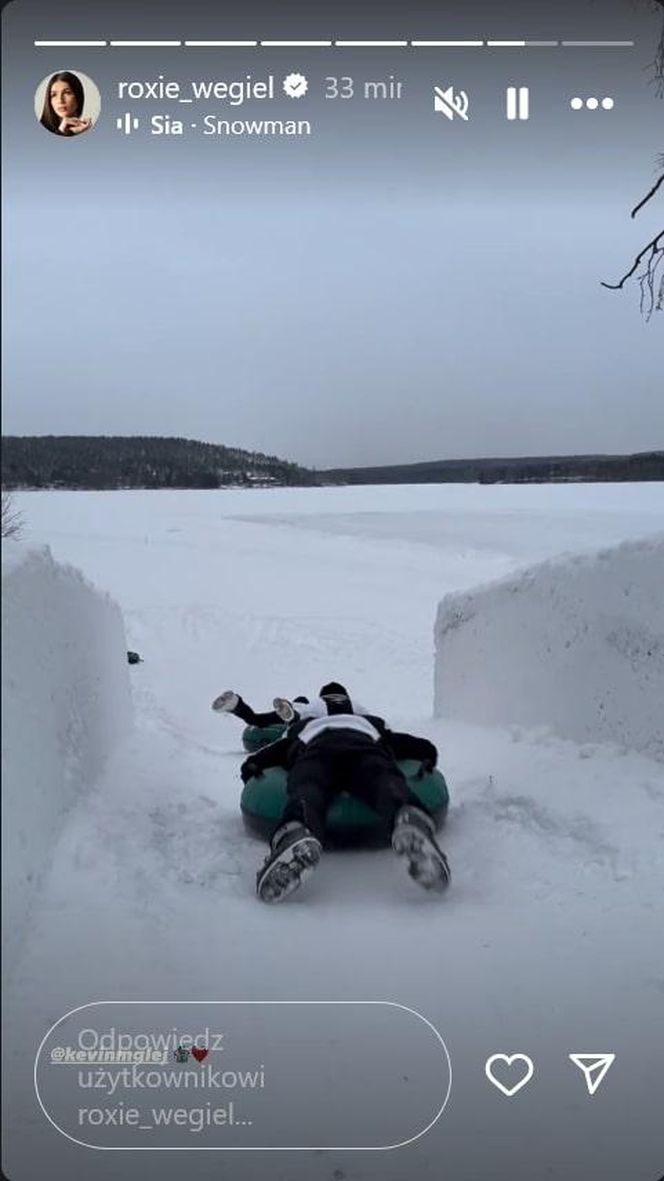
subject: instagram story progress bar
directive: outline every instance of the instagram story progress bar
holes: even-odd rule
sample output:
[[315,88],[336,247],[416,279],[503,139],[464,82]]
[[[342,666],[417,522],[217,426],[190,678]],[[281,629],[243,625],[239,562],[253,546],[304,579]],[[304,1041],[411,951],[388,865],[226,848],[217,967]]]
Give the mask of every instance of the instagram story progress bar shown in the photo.
[[145,39],[141,40],[63,39],[38,39],[33,42],[35,48],[106,48],[183,48],[187,49],[204,48],[224,49],[229,48],[265,49],[284,48],[328,48],[344,49],[363,48],[417,49],[458,48],[497,49],[522,48],[604,49],[633,48],[636,43],[632,40],[582,40],[492,39],[465,40],[461,39],[393,40],[302,39],[284,40],[184,40]]

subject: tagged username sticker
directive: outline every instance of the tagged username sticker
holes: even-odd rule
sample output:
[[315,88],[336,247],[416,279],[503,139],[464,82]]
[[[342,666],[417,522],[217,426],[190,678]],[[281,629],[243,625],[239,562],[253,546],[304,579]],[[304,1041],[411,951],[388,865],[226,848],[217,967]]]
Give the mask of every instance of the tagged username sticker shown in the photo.
[[442,1115],[451,1090],[451,1063],[443,1037],[426,1018],[404,1005],[379,1001],[125,1002],[95,1002],[70,1011],[51,1027],[37,1051],[34,1075],[37,1097],[45,1116],[66,1137],[89,1148],[124,1150],[388,1149],[403,1146],[425,1134]]

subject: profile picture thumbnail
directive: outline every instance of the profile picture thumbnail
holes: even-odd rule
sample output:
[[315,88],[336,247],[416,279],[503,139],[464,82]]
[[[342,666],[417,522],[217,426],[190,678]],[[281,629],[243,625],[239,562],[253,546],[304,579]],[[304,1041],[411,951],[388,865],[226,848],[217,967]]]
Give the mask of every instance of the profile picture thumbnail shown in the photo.
[[91,78],[79,71],[62,70],[52,74],[41,81],[35,93],[35,113],[38,120],[45,129],[55,135],[69,137],[79,135],[90,130],[96,124],[101,108],[101,99],[99,90]]

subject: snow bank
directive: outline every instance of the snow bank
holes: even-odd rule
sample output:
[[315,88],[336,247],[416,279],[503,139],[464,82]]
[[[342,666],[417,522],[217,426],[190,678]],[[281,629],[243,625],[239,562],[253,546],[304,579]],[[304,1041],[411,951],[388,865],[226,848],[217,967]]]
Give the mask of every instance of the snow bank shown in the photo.
[[92,785],[113,745],[130,728],[132,711],[124,629],[121,613],[112,600],[95,590],[76,569],[55,563],[48,549],[33,550],[11,542],[3,546],[2,767],[5,953],[9,964],[20,943],[31,902],[59,831],[61,818],[79,794]]
[[618,743],[664,761],[664,535],[646,540],[626,543],[590,556],[564,557],[543,563],[497,583],[467,593],[447,595],[439,605],[435,634],[435,713],[483,724],[517,723],[526,726],[549,725],[558,735],[578,741]]

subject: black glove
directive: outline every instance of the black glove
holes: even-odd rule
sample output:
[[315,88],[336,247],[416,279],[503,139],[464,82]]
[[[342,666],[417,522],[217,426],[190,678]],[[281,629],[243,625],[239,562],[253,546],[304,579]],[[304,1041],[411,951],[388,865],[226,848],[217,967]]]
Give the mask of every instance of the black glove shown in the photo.
[[250,778],[260,778],[263,774],[263,769],[258,763],[250,759],[241,764],[240,773],[243,782],[245,785]]
[[435,768],[435,760],[430,757],[421,761],[420,767],[415,776],[416,780],[421,780],[428,775],[432,773]]

